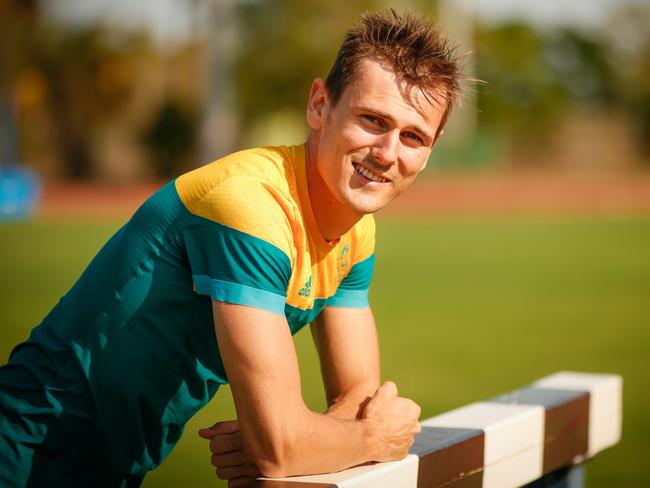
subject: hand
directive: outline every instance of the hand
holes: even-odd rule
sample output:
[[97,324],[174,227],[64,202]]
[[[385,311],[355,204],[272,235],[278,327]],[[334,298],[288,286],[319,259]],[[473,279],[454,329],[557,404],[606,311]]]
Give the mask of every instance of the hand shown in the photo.
[[421,408],[410,399],[399,397],[396,385],[392,382],[385,382],[375,393],[366,405],[361,415],[364,420],[372,423],[372,430],[374,435],[378,436],[378,461],[391,461],[404,458],[408,453],[409,448],[413,445],[415,435],[421,430],[418,420]]
[[250,461],[243,448],[238,420],[218,422],[211,427],[199,430],[199,435],[203,438],[210,440],[209,447],[212,453],[211,464],[217,468],[216,473],[218,478],[228,481],[228,487],[233,488],[246,485],[261,475],[256,465]]
[[325,413],[325,415],[344,420],[361,420],[363,417],[363,412],[367,404],[370,400],[372,396],[366,396],[361,399],[358,397],[344,397],[336,401],[331,405],[330,405]]

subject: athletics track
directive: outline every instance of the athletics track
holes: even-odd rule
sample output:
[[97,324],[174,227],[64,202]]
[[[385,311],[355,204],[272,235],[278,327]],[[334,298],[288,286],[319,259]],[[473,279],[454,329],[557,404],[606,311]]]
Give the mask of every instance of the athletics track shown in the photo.
[[[650,215],[650,173],[604,177],[580,177],[576,176],[519,174],[509,175],[426,175],[418,181],[406,192],[380,212],[381,216],[531,216],[619,216]],[[129,215],[152,193],[163,184],[146,184],[123,186],[83,183],[53,183],[44,186],[37,215],[44,218],[71,217],[106,218],[123,218]]]

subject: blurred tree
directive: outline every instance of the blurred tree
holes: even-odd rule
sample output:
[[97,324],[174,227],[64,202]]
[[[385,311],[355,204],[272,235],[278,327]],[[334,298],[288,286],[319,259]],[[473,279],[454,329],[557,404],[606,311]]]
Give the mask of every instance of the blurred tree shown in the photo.
[[[575,26],[540,30],[529,24],[479,25],[476,33],[477,65],[477,76],[488,82],[478,93],[479,118],[481,127],[506,138],[515,149],[522,148],[529,152],[543,146],[548,135],[571,113],[585,111],[604,113],[610,111],[623,112],[636,117],[641,128],[640,138],[650,150],[650,83],[650,29],[650,6],[633,9],[635,15],[617,15],[617,29],[609,29],[616,41],[596,30],[586,31]],[[631,35],[636,42],[625,42]]]
[[549,31],[546,36],[543,51],[551,75],[567,96],[568,100],[578,104],[605,107],[615,104],[621,99],[616,89],[616,77],[609,59],[606,45],[595,36],[580,30],[565,28]]
[[315,76],[325,77],[339,45],[342,31],[349,26],[351,16],[356,21],[359,11],[373,6],[373,0],[361,0],[360,4],[334,3],[327,0],[313,0],[307,3],[300,0],[267,0],[240,3],[241,15],[247,28],[242,34],[240,51],[235,67],[238,112],[244,128],[261,114],[268,114],[290,107],[301,111],[304,107],[310,85]]
[[155,113],[149,125],[145,127],[141,135],[141,140],[150,153],[157,175],[164,178],[172,177],[183,171],[194,156],[194,151],[196,140],[198,119],[193,109],[183,106],[180,102],[166,98]]
[[494,27],[480,27],[477,32],[475,44],[477,51],[477,76],[488,83],[478,91],[479,120],[481,124],[493,130],[509,132],[513,131],[518,135],[533,134],[546,127],[565,107],[568,99],[565,87],[555,78],[545,54],[545,37],[527,24],[519,23],[513,23]]
[[113,43],[112,35],[100,26],[80,29],[71,29],[48,25],[36,29],[34,33],[35,44],[31,59],[35,68],[47,82],[48,94],[45,100],[55,131],[56,143],[52,148],[59,151],[68,177],[76,179],[92,177],[91,143],[97,128],[102,126],[111,115],[122,109],[127,101],[131,87],[130,80],[130,68],[126,59],[129,43]]
[[[40,145],[56,155],[69,177],[92,178],[104,126],[120,125],[123,148],[136,139],[145,145],[162,176],[178,170],[195,143],[192,118],[201,102],[201,81],[179,82],[178,70],[166,69],[164,63],[178,65],[169,52],[157,51],[145,35],[97,26],[82,28],[49,24],[40,14],[38,0],[0,0],[0,158],[17,151],[8,143],[17,139],[15,125],[20,125],[22,146],[34,145],[34,134],[40,131]],[[532,151],[544,144],[544,137],[572,112],[587,107],[605,113],[614,109],[636,119],[640,139],[650,155],[650,28],[650,3],[621,8],[611,21],[611,27],[606,33],[568,28],[540,30],[521,22],[502,25],[475,25],[476,76],[488,82],[477,90],[478,119],[485,142],[496,132],[504,140]],[[362,11],[393,7],[399,10],[411,9],[430,16],[435,10],[437,1],[419,0],[364,0],[336,3],[325,0],[240,0],[233,3],[238,22],[232,56],[234,108],[240,125],[238,146],[251,143],[250,134],[262,127],[273,127],[284,133],[304,125],[304,108],[310,85],[315,76],[326,77],[344,32],[358,19]],[[196,40],[184,73],[185,79],[199,73],[203,49]],[[28,123],[16,124],[16,106],[23,121],[28,113],[38,111],[40,118],[30,118]],[[190,96],[184,98],[177,88],[184,83]],[[220,87],[215,85],[213,96],[219,96]],[[117,115],[135,108],[127,117]],[[262,142],[268,133],[260,132]]]
[[622,5],[611,17],[603,42],[608,48],[609,57],[612,67],[616,74],[618,83],[616,87],[627,110],[635,119],[637,123],[639,139],[642,143],[650,165],[650,2]]
[[239,2],[239,15],[245,28],[240,37],[241,44],[235,61],[234,72],[236,92],[236,109],[243,129],[241,137],[245,138],[245,132],[263,118],[277,112],[293,111],[302,118],[311,84],[315,77],[326,77],[328,73],[344,34],[359,19],[362,12],[391,7],[401,10],[416,10],[425,15],[432,15],[436,2],[420,0],[389,2],[378,0],[361,0],[354,2],[332,2],[328,0],[250,0]]
[[18,147],[18,126],[17,106],[15,98],[15,79],[29,48],[30,43],[28,26],[32,25],[37,15],[37,0],[0,0],[0,164],[17,161],[20,157]]
[[[40,2],[33,0],[1,0],[0,8],[0,100],[14,100],[20,109],[34,109],[46,113],[52,133],[48,148],[61,163],[66,177],[85,178],[92,176],[93,167],[91,145],[97,129],[113,114],[121,110],[128,99],[131,87],[129,56],[143,44],[136,36],[109,31],[98,25],[82,28],[74,28],[45,22],[39,11]],[[22,127],[25,140],[32,140],[32,127]]]

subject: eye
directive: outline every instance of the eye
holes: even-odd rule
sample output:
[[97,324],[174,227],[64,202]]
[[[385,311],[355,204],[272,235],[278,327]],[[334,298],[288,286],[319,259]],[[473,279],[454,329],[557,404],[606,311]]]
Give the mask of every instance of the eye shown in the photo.
[[424,143],[423,139],[417,134],[413,132],[403,132],[401,135],[404,137],[420,144]]
[[365,121],[369,122],[369,123],[378,127],[383,127],[383,123],[382,120],[373,115],[369,114],[365,114],[361,116]]

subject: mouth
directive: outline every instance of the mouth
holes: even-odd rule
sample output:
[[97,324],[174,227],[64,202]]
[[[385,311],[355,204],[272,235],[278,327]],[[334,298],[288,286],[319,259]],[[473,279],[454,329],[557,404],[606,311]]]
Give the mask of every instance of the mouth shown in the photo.
[[352,162],[352,164],[356,172],[367,179],[375,182],[382,183],[386,183],[391,181],[383,177],[372,172],[363,166],[357,163]]

